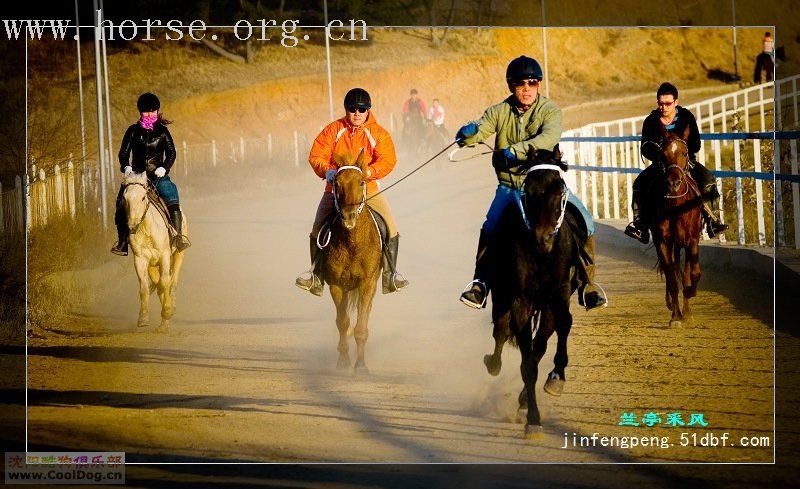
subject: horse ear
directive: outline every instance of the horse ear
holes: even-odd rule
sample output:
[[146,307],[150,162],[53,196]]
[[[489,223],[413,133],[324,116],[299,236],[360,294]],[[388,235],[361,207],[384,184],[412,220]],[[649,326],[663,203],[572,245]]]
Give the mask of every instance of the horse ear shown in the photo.
[[364,148],[362,148],[359,153],[355,162],[355,166],[356,166],[365,172],[367,168],[368,164],[366,157],[366,154]]
[[685,128],[683,130],[681,134],[681,139],[686,142],[688,142],[689,138],[691,135],[691,127],[688,123]]

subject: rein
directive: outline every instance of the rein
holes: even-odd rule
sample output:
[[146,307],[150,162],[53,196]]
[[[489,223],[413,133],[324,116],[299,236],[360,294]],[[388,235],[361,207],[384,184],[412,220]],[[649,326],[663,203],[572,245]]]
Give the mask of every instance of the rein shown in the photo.
[[[681,198],[685,196],[689,193],[690,189],[690,185],[687,179],[688,170],[686,168],[682,168],[678,165],[673,163],[673,164],[666,166],[662,166],[662,170],[665,175],[673,168],[677,168],[680,172],[679,189],[681,186],[685,186],[685,190],[682,194],[678,195],[664,195],[664,199],[677,199]],[[687,143],[683,140],[677,137],[670,140],[671,141],[679,141],[688,151],[688,147]]]

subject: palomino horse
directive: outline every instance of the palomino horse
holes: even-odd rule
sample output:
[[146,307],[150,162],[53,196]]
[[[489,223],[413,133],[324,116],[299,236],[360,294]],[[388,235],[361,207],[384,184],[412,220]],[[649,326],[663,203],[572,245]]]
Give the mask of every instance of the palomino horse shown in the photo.
[[[152,203],[150,199],[156,199],[155,190],[151,188],[145,173],[124,177],[123,183],[124,189],[123,195],[128,225],[130,232],[129,243],[134,256],[134,264],[139,283],[140,307],[137,327],[149,327],[148,303],[150,294],[157,289],[162,308],[160,325],[156,328],[156,332],[167,333],[169,326],[169,321],[175,311],[175,295],[184,252],[176,250],[171,244],[166,215],[161,214]],[[183,226],[183,233],[188,234],[188,226],[184,215]]]
[[565,378],[565,369],[568,363],[567,340],[572,324],[572,316],[569,309],[571,296],[578,286],[574,275],[578,260],[582,259],[581,240],[587,237],[572,212],[567,211],[567,188],[562,174],[567,169],[557,152],[553,158],[538,162],[532,166],[523,183],[518,205],[510,207],[500,222],[493,246],[494,271],[490,280],[495,346],[493,354],[484,356],[484,362],[490,375],[499,375],[503,345],[508,341],[518,346],[521,354],[521,373],[524,385],[519,397],[520,415],[527,407],[525,437],[535,437],[542,431],[540,415],[536,402],[535,386],[538,376],[538,364],[546,351],[548,338],[556,331],[558,337],[554,369],[550,373],[544,387],[545,392],[554,395],[562,394]]
[[368,161],[362,149],[354,162],[339,160],[336,178],[333,184],[333,193],[338,214],[331,227],[330,240],[323,251],[322,278],[330,285],[330,292],[337,310],[336,322],[340,337],[338,347],[339,356],[337,368],[346,369],[351,365],[349,356],[348,335],[350,324],[349,311],[354,308],[357,312],[356,324],[353,332],[357,349],[357,357],[354,368],[356,374],[365,374],[369,372],[365,362],[365,346],[368,336],[368,321],[381,269],[382,248],[381,237],[372,211],[367,205],[366,189]]
[[[661,186],[648,193],[655,197],[663,197],[661,202],[653,202],[654,216],[652,228],[653,241],[657,251],[658,268],[666,276],[666,306],[672,313],[669,326],[681,326],[683,321],[689,323],[691,319],[691,310],[690,299],[696,296],[701,273],[699,258],[699,243],[702,227],[700,207],[701,203],[700,193],[689,171],[689,155],[686,140],[688,133],[688,126],[686,133],[679,137],[664,132],[661,150],[664,177],[653,184]],[[683,305],[682,309],[679,299],[679,288],[682,283],[683,289]],[[684,250],[684,264],[681,268],[681,250]]]

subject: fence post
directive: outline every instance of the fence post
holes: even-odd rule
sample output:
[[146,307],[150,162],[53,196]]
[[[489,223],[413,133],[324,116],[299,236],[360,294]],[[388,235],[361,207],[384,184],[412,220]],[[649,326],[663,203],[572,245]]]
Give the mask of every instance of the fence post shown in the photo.
[[212,166],[215,168],[217,164],[216,145],[216,144],[215,140],[212,140],[211,144],[211,148]]
[[66,179],[67,187],[67,202],[69,209],[71,218],[74,220],[76,216],[75,175],[74,166],[71,160],[68,162]]
[[17,225],[20,233],[24,232],[25,227],[29,222],[29,218],[25,214],[27,206],[26,207],[23,192],[26,192],[27,186],[27,174],[26,177],[26,183],[24,188],[23,186],[21,177],[18,174],[15,178],[15,182],[17,198],[17,218],[18,220]]
[[[716,180],[718,191],[720,198],[718,203],[720,220],[724,220],[724,199],[723,182],[722,178],[717,178]],[[721,161],[721,152],[720,141],[717,139],[713,141],[715,165],[715,170],[720,171],[722,170]],[[726,241],[724,233],[719,235],[719,241],[723,243]]]
[[39,198],[39,208],[38,210],[41,216],[37,216],[37,223],[41,225],[46,225],[48,220],[48,205],[47,198],[46,175],[44,169],[40,169],[39,172],[38,190]]
[[[793,202],[794,239],[795,249],[800,249],[800,185],[794,182],[791,182]],[[798,165],[797,144],[797,140],[790,140],[791,170],[792,175],[798,175]]]
[[188,176],[188,149],[186,141],[184,140],[183,142],[182,140],[183,158],[184,176]]
[[296,130],[294,132],[294,158],[295,166],[299,168],[299,153],[298,138],[298,134]]
[[[734,180],[735,182],[735,190],[737,211],[738,229],[738,245],[745,245],[745,238],[744,215],[742,189],[742,178],[737,176]],[[741,165],[740,140],[733,140],[734,150],[734,159],[735,171],[740,172],[741,170]]]
[[[783,182],[774,177],[774,213],[775,221],[774,226],[776,230],[776,241],[778,246],[786,246],[785,236],[784,213],[782,200]],[[777,175],[781,173],[780,140],[776,139],[773,142],[773,173]]]
[[[764,216],[763,181],[760,179],[755,179],[755,183],[757,212],[758,238],[759,245],[763,246],[766,245],[766,240]],[[754,154],[755,172],[760,173],[762,170],[760,148],[760,139],[754,139],[753,143],[754,147],[753,154]]]
[[244,138],[240,136],[240,157],[243,164],[245,160],[245,147]]
[[272,162],[272,135],[270,132],[267,137],[267,153],[268,161]]
[[63,178],[61,174],[59,165],[55,165],[54,169],[55,205],[56,216],[61,216],[63,213],[63,202],[64,198],[63,191]]

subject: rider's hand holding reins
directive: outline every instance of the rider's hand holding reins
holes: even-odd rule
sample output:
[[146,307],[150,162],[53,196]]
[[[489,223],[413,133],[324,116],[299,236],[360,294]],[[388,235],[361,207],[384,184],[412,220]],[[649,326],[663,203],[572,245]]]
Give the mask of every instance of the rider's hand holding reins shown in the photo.
[[163,167],[157,167],[154,172],[155,176],[159,178],[163,178],[166,174],[166,169]]
[[456,141],[459,146],[462,147],[465,145],[465,139],[474,136],[478,133],[478,126],[475,122],[471,122],[461,127],[458,132],[456,136]]
[[336,176],[337,172],[338,171],[334,169],[330,169],[326,171],[325,176],[325,180],[329,183],[334,183]]
[[133,170],[131,166],[125,166],[123,170],[123,172],[125,177],[129,177],[133,175],[134,174]]

